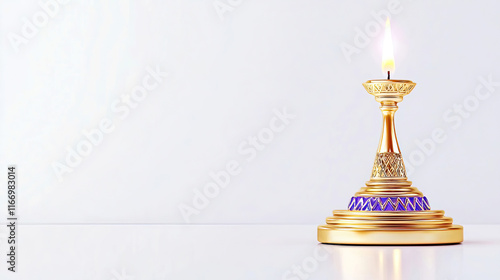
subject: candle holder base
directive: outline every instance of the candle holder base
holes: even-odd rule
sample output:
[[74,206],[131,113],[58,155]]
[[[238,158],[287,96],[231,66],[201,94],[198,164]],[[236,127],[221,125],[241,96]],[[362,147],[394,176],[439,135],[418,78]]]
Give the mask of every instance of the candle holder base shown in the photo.
[[318,227],[318,241],[322,243],[360,245],[414,245],[447,244],[459,243],[463,241],[463,227],[461,226],[452,224],[452,219],[448,217],[444,217],[444,211],[440,210],[416,211],[393,211],[389,212],[375,211],[357,211],[337,210],[333,211],[334,217],[327,217],[327,224]]

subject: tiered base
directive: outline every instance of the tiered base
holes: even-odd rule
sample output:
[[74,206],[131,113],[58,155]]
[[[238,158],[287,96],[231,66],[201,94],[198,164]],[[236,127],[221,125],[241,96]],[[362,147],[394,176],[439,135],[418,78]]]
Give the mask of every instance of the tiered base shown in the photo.
[[444,217],[444,211],[440,210],[418,211],[396,211],[386,212],[372,211],[368,212],[362,211],[337,210],[333,212],[334,216],[327,218],[327,225],[318,226],[318,241],[322,243],[341,244],[376,245],[448,244],[459,243],[463,241],[463,227],[461,226],[452,224],[452,219],[448,217]]

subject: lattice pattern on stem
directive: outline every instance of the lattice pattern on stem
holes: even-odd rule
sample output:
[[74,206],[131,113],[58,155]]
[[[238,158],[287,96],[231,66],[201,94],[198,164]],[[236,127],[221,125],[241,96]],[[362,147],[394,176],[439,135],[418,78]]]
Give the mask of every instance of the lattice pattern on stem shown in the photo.
[[379,177],[381,178],[402,177],[406,177],[406,173],[405,168],[401,154],[397,153],[387,152],[385,153],[377,153],[374,164],[371,177],[375,178]]

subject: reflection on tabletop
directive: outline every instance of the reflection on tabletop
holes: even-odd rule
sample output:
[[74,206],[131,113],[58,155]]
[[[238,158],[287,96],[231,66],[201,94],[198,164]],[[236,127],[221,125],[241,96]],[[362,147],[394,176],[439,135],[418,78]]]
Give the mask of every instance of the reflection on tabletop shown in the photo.
[[396,280],[409,279],[458,279],[461,271],[463,246],[459,244],[455,245],[425,246],[359,246],[337,245],[320,245],[329,252],[332,257],[329,259],[331,266],[331,271],[335,279],[351,280],[352,279],[369,279],[373,280],[380,279],[392,279]]

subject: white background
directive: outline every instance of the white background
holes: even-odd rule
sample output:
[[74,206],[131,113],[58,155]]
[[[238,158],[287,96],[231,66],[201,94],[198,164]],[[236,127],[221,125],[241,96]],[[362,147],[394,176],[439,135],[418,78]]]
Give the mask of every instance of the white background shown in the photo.
[[[179,205],[193,206],[194,192],[212,181],[209,173],[223,170],[228,162],[234,160],[240,163],[241,172],[197,214],[190,216],[190,223],[226,223],[321,224],[333,209],[345,209],[350,198],[369,178],[381,128],[381,115],[376,102],[360,85],[367,80],[385,78],[380,69],[382,32],[369,36],[365,46],[355,43],[357,32],[376,22],[372,14],[387,9],[387,1],[232,1],[231,9],[219,15],[214,7],[217,1],[73,1],[59,5],[59,11],[23,43],[17,46],[11,43],[13,33],[22,36],[23,25],[43,10],[37,1],[0,1],[0,133],[0,167],[17,164],[20,190],[18,215],[24,224],[55,223],[185,223]],[[417,83],[415,90],[401,103],[396,119],[399,142],[410,173],[409,179],[428,197],[433,209],[442,209],[458,223],[500,223],[500,217],[493,208],[499,195],[499,158],[500,85],[493,86],[490,96],[478,101],[474,94],[482,78],[500,82],[499,4],[495,1],[402,1],[391,17],[396,63],[395,79],[410,79]],[[96,129],[104,118],[110,118],[116,127],[81,162],[59,180],[53,168],[54,162],[65,163],[67,148],[74,149],[86,139],[82,131]],[[147,67],[168,72],[169,76],[123,119],[111,110],[113,102],[131,93],[147,74]],[[238,146],[267,127],[275,111],[284,109],[296,117],[252,159],[238,152]],[[416,142],[430,138],[435,129],[443,130],[447,138],[426,155]],[[448,111],[465,101],[467,118]],[[341,50],[342,43],[351,45],[359,51],[347,57]],[[409,168],[411,153],[424,155]],[[442,116],[448,112],[456,120],[448,121]],[[0,199],[0,209],[6,209],[5,199]]]

